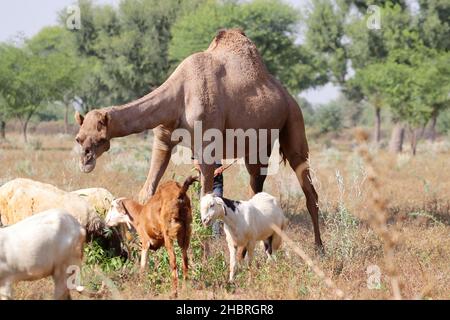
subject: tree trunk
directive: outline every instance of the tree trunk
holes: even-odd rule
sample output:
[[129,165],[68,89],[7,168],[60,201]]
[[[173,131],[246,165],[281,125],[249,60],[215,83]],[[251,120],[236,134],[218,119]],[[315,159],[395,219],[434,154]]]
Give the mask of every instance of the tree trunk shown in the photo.
[[25,122],[24,122],[22,130],[24,142],[27,144],[28,142],[27,133],[27,129],[29,120],[25,120]]
[[411,129],[411,145],[412,155],[414,156],[416,155],[417,141],[417,130],[415,129]]
[[66,102],[65,104],[65,108],[64,123],[64,133],[67,134],[68,134],[68,118],[69,106]]
[[402,151],[404,137],[404,133],[405,129],[403,124],[401,123],[396,123],[392,131],[391,137],[389,145],[389,151],[392,153],[398,153]]
[[376,107],[375,110],[375,133],[374,138],[376,143],[379,144],[381,140],[381,109],[378,107]]
[[6,139],[6,122],[4,120],[0,120],[0,139]]
[[30,112],[30,114],[28,114],[24,122],[23,123],[23,134],[24,142],[27,143],[28,143],[27,132],[29,122],[33,114],[33,112]]
[[429,137],[429,141],[434,142],[436,138],[436,126],[438,114],[437,112],[433,112],[432,118],[431,121]]

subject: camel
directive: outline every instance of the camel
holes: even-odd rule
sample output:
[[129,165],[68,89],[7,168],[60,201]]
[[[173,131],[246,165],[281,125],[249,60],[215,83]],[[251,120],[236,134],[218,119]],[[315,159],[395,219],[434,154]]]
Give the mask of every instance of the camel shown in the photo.
[[[294,171],[306,198],[306,205],[312,219],[316,245],[322,249],[318,217],[318,196],[311,181],[308,163],[309,151],[302,112],[296,101],[276,78],[269,73],[254,43],[239,29],[219,30],[207,50],[193,54],[183,60],[175,70],[161,86],[141,98],[121,106],[115,106],[90,111],[84,117],[77,112],[75,116],[80,128],[75,140],[81,146],[80,169],[87,174],[94,169],[98,158],[109,149],[111,139],[142,132],[153,128],[154,138],[150,168],[147,179],[139,195],[141,203],[153,195],[168,165],[173,149],[181,140],[172,141],[172,133],[177,129],[182,128],[193,134],[195,122],[201,121],[203,130],[214,128],[222,132],[228,129],[279,129],[280,153]],[[268,166],[258,158],[256,162],[250,161],[247,145],[244,152],[234,156],[244,159],[247,170],[250,176],[250,196],[262,191],[266,176],[261,169]],[[215,164],[204,162],[200,163],[202,195],[212,191]],[[185,142],[195,154],[193,138]],[[271,146],[258,144],[258,149],[266,149],[270,156]],[[213,142],[203,141],[203,148]]]

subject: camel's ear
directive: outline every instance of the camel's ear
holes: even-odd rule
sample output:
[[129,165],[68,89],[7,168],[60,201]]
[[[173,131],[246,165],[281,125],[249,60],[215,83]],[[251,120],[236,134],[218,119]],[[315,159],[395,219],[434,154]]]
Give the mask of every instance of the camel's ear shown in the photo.
[[75,119],[77,123],[81,126],[83,124],[84,118],[77,110],[75,114]]
[[129,216],[130,220],[132,221],[134,220],[132,215],[130,214],[128,209],[125,203],[126,198],[123,198],[118,201],[120,206],[124,211],[125,214]]
[[218,204],[221,206],[224,212],[225,217],[227,214],[227,209],[225,203],[222,198],[217,196],[217,198],[215,195]]

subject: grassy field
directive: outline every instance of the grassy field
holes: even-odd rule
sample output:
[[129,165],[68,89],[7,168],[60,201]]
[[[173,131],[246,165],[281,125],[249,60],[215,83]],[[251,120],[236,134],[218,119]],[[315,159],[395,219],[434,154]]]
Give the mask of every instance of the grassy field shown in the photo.
[[[374,195],[384,201],[388,225],[388,232],[395,240],[392,272],[398,273],[402,297],[410,299],[450,299],[450,287],[450,142],[445,139],[434,144],[420,143],[417,157],[411,157],[407,152],[394,157],[382,150],[368,149],[373,160],[369,167],[353,142],[332,141],[325,143],[310,138],[313,178],[319,197],[322,236],[326,250],[325,256],[319,255],[314,249],[312,226],[303,195],[291,169],[283,167],[277,175],[268,177],[264,190],[278,197],[290,221],[287,234],[350,299],[389,299],[394,295],[389,281],[384,251],[385,239],[378,236],[368,218],[373,210]],[[0,142],[0,184],[19,177],[30,178],[55,185],[67,191],[90,187],[105,187],[115,195],[136,198],[145,180],[151,154],[150,141],[137,136],[114,140],[110,151],[99,159],[95,171],[87,175],[80,172],[72,135],[34,135],[29,145],[22,144],[19,135],[10,134],[7,141]],[[284,244],[275,262],[266,263],[264,254],[259,246],[252,277],[247,269],[241,267],[234,285],[227,284],[228,256],[224,237],[214,241],[208,239],[210,232],[198,224],[198,201],[195,191],[191,191],[197,220],[194,224],[193,240],[190,250],[190,280],[178,295],[182,299],[334,299],[338,298],[292,249]],[[166,250],[151,254],[149,270],[142,276],[137,270],[137,250],[133,252],[133,259],[128,261],[112,258],[94,243],[86,247],[82,283],[94,291],[105,278],[111,280],[108,292],[99,299],[164,299],[169,297],[171,285]],[[248,196],[248,176],[243,166],[235,165],[225,172],[225,197],[245,200]],[[22,299],[52,299],[53,284],[50,279],[28,283],[16,285],[16,297]],[[172,162],[163,179],[183,180],[191,171],[191,165],[175,166]],[[377,266],[380,272],[380,285],[370,290],[368,285],[376,276]],[[211,244],[211,254],[206,258],[201,246],[206,240]],[[376,176],[379,186],[374,189],[371,176]],[[73,299],[86,299],[74,293]]]

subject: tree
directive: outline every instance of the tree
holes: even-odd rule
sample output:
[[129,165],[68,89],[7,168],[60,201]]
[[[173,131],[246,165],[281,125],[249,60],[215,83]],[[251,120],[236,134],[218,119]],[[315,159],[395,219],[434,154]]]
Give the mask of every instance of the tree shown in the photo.
[[350,80],[350,82],[358,85],[360,90],[363,94],[367,101],[374,107],[375,111],[375,118],[374,139],[377,144],[381,141],[381,109],[383,105],[382,96],[381,92],[384,73],[383,75],[384,69],[379,69],[377,64],[373,64],[363,69],[358,70],[354,78]]
[[[436,50],[441,57],[437,64],[431,66],[431,70],[437,71],[437,68],[433,67],[438,65],[443,74],[437,74],[437,78],[429,72],[432,83],[435,78],[435,85],[440,86],[448,81],[441,82],[442,78],[442,75],[448,72],[449,60],[444,56],[450,51],[450,37],[448,36],[450,33],[450,2],[437,0],[419,0],[420,9],[419,14],[419,23],[418,21],[420,36],[424,44],[424,45],[431,49]],[[429,136],[431,141],[434,141],[436,134],[436,125],[439,114],[449,105],[448,101],[441,101],[432,105],[433,110],[430,128],[430,132]],[[426,71],[431,71],[427,69]]]
[[62,105],[65,110],[64,114],[65,132],[68,133],[68,115],[72,99],[74,98],[81,85],[84,76],[87,72],[86,64],[77,54],[75,45],[72,34],[60,27],[49,27],[42,30],[34,37],[27,42],[27,47],[35,55],[40,56],[44,56],[51,60],[48,65],[54,64],[54,68],[52,74],[52,78],[48,84],[49,86],[53,86],[53,90],[48,99],[53,99],[61,103],[55,105]]
[[[0,53],[0,68],[1,72],[0,85],[1,94],[3,98],[3,114],[10,117],[13,116],[20,118],[28,111],[30,102],[36,91],[37,91],[32,82],[27,79],[33,69],[33,64],[37,63],[22,49],[10,45],[2,45]],[[26,141],[26,134],[24,134],[24,138]],[[25,127],[23,132],[27,132]]]
[[418,2],[420,7],[419,16],[419,28],[421,37],[427,47],[442,50],[450,50],[450,37],[448,36],[450,33],[450,2],[445,0],[419,0]]
[[0,93],[3,97],[6,113],[17,118],[21,121],[24,141],[28,143],[27,130],[30,119],[43,104],[52,101],[62,99],[64,93],[76,83],[75,73],[78,65],[72,60],[73,56],[70,50],[65,51],[63,46],[66,30],[56,27],[44,28],[41,32],[31,39],[26,41],[21,46],[5,45],[1,47],[0,56],[0,68],[2,76],[0,78]]
[[[98,106],[120,104],[144,95],[161,84],[166,78],[169,71],[168,53],[168,47],[171,35],[170,29],[179,12],[193,6],[192,2],[188,5],[179,0],[158,1],[154,0],[125,0],[121,1],[118,8],[106,5],[94,5],[91,0],[79,0],[78,4],[82,12],[81,19],[82,29],[73,31],[76,46],[79,53],[84,58],[89,70],[86,74],[82,85],[78,92],[83,101],[86,111]],[[65,14],[61,13],[60,18],[62,24],[65,20]]]
[[[412,15],[408,9],[405,1],[377,1],[376,5],[380,8],[381,22],[381,29],[368,29],[367,24],[367,9],[374,2],[362,0],[352,1],[336,1],[314,0],[312,9],[307,16],[307,27],[306,40],[308,45],[315,54],[315,58],[325,64],[328,74],[328,80],[340,87],[343,92],[348,98],[357,102],[364,100],[373,106],[375,112],[374,139],[379,144],[381,137],[381,109],[388,104],[383,102],[379,86],[384,78],[382,69],[365,68],[372,65],[380,66],[388,61],[391,51],[409,48],[416,42],[418,36]],[[352,78],[352,72],[357,76]]]
[[416,108],[422,106],[426,106],[431,109],[430,116],[427,118],[431,118],[430,135],[431,141],[434,141],[436,135],[435,131],[438,115],[450,105],[450,84],[448,80],[450,77],[450,53],[438,53],[435,51],[431,51],[427,57],[419,60],[417,67],[416,78],[417,85],[416,90],[412,93],[415,98]]
[[[389,57],[390,52],[400,49],[410,47],[417,36],[414,29],[413,19],[404,1],[383,1],[385,2],[376,4],[380,6],[381,24],[381,29],[371,29],[367,28],[365,19],[362,19],[360,15],[353,16],[346,27],[346,33],[350,39],[350,43],[348,47],[348,55],[351,61],[356,74],[369,65],[385,63]],[[378,89],[379,81],[384,77],[380,74],[383,70],[375,70],[372,68],[371,73],[365,72],[363,77],[353,80],[353,85],[358,82],[366,100],[373,106],[375,112],[374,139],[377,144],[381,139],[381,112],[384,106]],[[370,2],[365,0],[353,3],[361,10],[360,13],[365,13]],[[400,135],[396,140],[401,141],[400,137],[403,136],[403,129],[397,128],[396,132]]]
[[310,52],[303,47],[295,43],[300,16],[295,9],[279,0],[274,1],[264,0],[255,0],[250,2],[239,3],[235,1],[227,1],[223,3],[216,1],[208,1],[193,12],[182,16],[174,25],[172,31],[173,37],[169,50],[169,56],[173,67],[192,53],[207,49],[218,30],[222,28],[240,28],[244,30],[247,36],[255,42],[269,71],[281,80],[294,94],[312,86],[324,83],[325,77],[323,71],[316,62]]
[[0,139],[6,139],[6,123],[8,115],[7,111],[7,107],[6,102],[2,95],[0,95]]
[[347,46],[344,41],[345,31],[345,21],[348,9],[348,6],[341,2],[337,5],[331,1],[325,0],[312,0],[313,9],[308,14],[306,20],[307,29],[306,34],[306,42],[307,46],[315,55],[315,59],[325,66],[327,73],[327,80],[339,86],[344,87],[346,82],[348,55],[348,51]]

